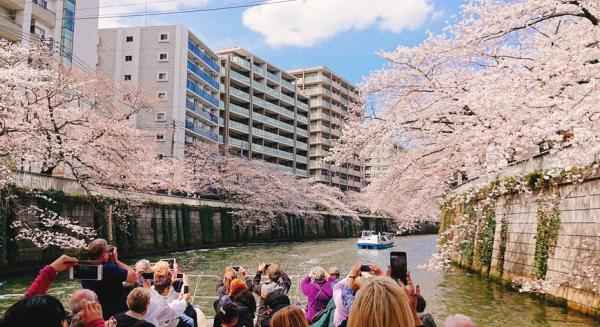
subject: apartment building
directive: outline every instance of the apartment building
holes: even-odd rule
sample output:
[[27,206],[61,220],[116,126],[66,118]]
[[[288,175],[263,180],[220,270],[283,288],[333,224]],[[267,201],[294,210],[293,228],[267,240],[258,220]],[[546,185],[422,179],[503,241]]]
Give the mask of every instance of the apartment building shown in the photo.
[[384,176],[388,170],[393,164],[396,159],[397,155],[402,151],[402,147],[398,144],[389,143],[391,144],[382,144],[378,150],[374,153],[368,159],[365,164],[365,180],[368,185],[376,178]]
[[135,122],[138,128],[150,131],[159,145],[160,154],[168,157],[183,158],[185,145],[196,142],[218,142],[219,91],[220,87],[219,80],[220,68],[216,54],[188,29],[180,24],[169,26],[156,26],[103,29],[99,31],[99,69],[116,80],[132,83],[144,91],[147,98],[152,101],[152,111],[138,114]]
[[225,49],[218,52],[222,68],[220,126],[222,141],[231,152],[246,158],[265,161],[274,167],[300,177],[308,177],[308,163],[309,111],[308,98],[298,93],[293,76],[242,48]]
[[316,68],[299,69],[288,72],[297,78],[296,85],[302,94],[310,98],[310,137],[309,166],[310,176],[318,181],[337,187],[344,190],[360,191],[364,183],[364,169],[362,164],[357,161],[347,163],[334,167],[323,160],[328,154],[333,141],[340,138],[343,124],[348,115],[351,104],[359,102],[359,92],[357,88],[326,67],[314,67]]
[[42,41],[52,47],[56,53],[62,57],[65,64],[72,65],[86,71],[91,71],[95,69],[97,60],[96,46],[98,35],[98,22],[99,0],[0,0],[0,38],[7,39],[11,41],[20,41],[27,44]]

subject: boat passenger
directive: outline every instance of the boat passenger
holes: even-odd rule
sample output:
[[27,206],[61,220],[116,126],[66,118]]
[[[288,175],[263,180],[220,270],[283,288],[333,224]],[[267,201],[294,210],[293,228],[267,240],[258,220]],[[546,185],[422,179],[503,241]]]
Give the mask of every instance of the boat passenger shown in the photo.
[[272,319],[271,324],[272,327],[310,327],[303,311],[300,307],[294,305],[290,305],[282,309],[275,314]]
[[[277,292],[287,295],[291,287],[291,281],[287,274],[283,272],[278,264],[264,264],[259,265],[253,281],[253,290],[260,298],[257,319],[257,326],[260,326],[262,321],[268,317],[265,315],[266,307],[264,301],[271,293]],[[263,274],[267,274],[267,281],[263,282],[262,280]]]
[[319,315],[320,312],[326,308],[333,295],[333,281],[327,279],[327,272],[321,267],[314,267],[310,272],[310,274],[303,279],[300,286],[301,291],[307,298],[306,317],[309,322],[312,322],[315,317]]
[[383,275],[383,274],[380,268],[376,266],[371,266],[371,272],[361,272],[361,264],[356,264],[347,277],[343,279],[333,286],[333,299],[335,303],[334,322],[334,327],[346,327],[349,314],[356,294],[362,286],[368,282],[368,280],[377,275]]

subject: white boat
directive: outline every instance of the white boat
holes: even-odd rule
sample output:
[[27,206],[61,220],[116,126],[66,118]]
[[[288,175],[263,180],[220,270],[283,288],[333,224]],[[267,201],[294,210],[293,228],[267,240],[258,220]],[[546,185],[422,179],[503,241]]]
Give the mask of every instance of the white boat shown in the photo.
[[357,243],[358,248],[363,249],[383,249],[390,248],[394,246],[394,241],[387,234],[377,233],[373,231],[362,231],[361,236]]

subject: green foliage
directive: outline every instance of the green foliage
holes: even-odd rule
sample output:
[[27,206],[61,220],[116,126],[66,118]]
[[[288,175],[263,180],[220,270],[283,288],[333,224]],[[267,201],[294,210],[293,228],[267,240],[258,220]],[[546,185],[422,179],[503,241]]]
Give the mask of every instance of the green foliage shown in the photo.
[[484,210],[484,223],[480,239],[481,249],[479,252],[479,258],[481,265],[489,268],[491,264],[493,252],[493,248],[496,225],[495,212],[494,208],[487,206]]
[[536,242],[534,262],[534,270],[535,276],[539,279],[544,279],[546,275],[548,267],[548,258],[554,251],[558,238],[561,221],[560,220],[560,211],[555,207],[548,212],[542,208],[538,208],[537,215],[537,225]]

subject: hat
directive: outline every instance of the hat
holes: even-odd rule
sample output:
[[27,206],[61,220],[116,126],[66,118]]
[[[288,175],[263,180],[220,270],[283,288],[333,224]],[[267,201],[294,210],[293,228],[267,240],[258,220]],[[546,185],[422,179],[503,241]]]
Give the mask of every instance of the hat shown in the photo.
[[233,279],[235,280],[231,281],[229,288],[229,295],[233,297],[234,296],[238,294],[247,289],[247,286],[245,282],[239,279]]

